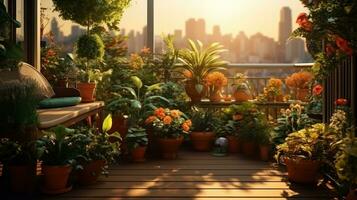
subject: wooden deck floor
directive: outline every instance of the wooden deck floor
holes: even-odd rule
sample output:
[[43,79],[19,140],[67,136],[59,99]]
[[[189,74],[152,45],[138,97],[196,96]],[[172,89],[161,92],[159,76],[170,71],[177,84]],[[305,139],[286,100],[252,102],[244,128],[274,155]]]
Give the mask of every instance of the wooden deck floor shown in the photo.
[[328,192],[322,188],[289,184],[286,180],[286,173],[276,168],[270,163],[245,159],[235,155],[224,157],[211,157],[209,153],[187,152],[180,152],[179,159],[170,161],[161,160],[148,161],[144,163],[126,164],[111,167],[109,177],[102,177],[97,184],[89,186],[76,188],[71,192],[49,199],[107,199],[158,200],[168,199],[177,200],[185,199],[200,200],[227,200],[238,199],[261,200],[302,199],[300,200],[327,199],[331,199]]

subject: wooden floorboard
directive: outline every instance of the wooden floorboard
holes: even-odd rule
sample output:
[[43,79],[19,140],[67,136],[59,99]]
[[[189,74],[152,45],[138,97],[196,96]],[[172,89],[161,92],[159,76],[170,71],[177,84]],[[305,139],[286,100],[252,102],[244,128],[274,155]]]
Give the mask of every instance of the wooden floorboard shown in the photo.
[[182,151],[178,160],[152,160],[142,163],[126,163],[109,167],[110,177],[100,177],[98,183],[88,186],[80,186],[68,193],[53,197],[44,197],[44,199],[61,199],[65,200],[76,199],[134,200],[144,199],[145,200],[181,200],[185,199],[200,200],[241,200],[245,199],[252,200],[281,200],[285,199],[308,200],[325,200],[332,199],[332,194],[323,187],[316,187],[292,184],[287,181],[286,172],[282,169],[277,167],[271,163],[245,159],[244,157],[239,156],[213,157],[207,153],[190,152]]

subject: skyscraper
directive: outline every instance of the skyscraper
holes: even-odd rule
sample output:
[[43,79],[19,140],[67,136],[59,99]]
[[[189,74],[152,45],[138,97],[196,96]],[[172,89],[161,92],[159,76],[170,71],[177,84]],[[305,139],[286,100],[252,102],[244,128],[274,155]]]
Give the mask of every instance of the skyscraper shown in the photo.
[[186,30],[186,38],[190,39],[197,40],[205,41],[206,39],[205,22],[205,20],[204,19],[200,19],[196,20],[192,18],[190,18],[190,19],[186,21],[185,32]]
[[287,41],[290,36],[292,32],[292,18],[291,9],[288,7],[283,7],[280,11],[279,31],[278,46],[278,53],[279,61],[282,62],[286,62],[285,57],[286,59],[286,45]]

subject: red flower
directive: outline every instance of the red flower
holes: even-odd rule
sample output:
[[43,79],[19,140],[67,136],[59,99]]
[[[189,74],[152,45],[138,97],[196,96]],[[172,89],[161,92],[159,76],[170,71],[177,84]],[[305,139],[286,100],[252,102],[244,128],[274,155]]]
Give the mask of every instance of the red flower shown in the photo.
[[348,102],[347,99],[340,98],[336,100],[335,103],[335,104],[339,106],[343,106],[347,105]]
[[54,50],[50,49],[47,51],[47,57],[52,57],[56,55],[56,52]]
[[318,84],[319,85],[315,85],[313,88],[313,94],[316,96],[318,96],[322,94],[323,90],[324,90],[322,85]]
[[325,51],[328,56],[330,56],[334,54],[336,50],[335,49],[331,44],[327,44],[325,48]]
[[352,48],[350,48],[348,43],[347,40],[346,40],[343,38],[339,36],[337,36],[335,40],[336,42],[337,47],[342,50],[342,51],[348,55],[352,55],[353,51]]
[[311,32],[309,31],[313,31],[312,30],[313,25],[311,21],[308,20],[308,15],[305,13],[300,13],[298,17],[297,18],[296,23],[300,25],[299,26],[305,30]]

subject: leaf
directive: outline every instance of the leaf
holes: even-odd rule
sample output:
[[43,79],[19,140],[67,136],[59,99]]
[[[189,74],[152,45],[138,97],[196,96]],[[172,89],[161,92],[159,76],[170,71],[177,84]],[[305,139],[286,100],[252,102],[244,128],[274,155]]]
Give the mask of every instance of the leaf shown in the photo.
[[133,108],[138,109],[138,110],[142,108],[141,102],[137,100],[132,100],[129,102],[131,102],[130,106]]
[[198,93],[201,93],[203,90],[203,85],[201,84],[197,84],[196,83],[195,88]]
[[104,133],[108,132],[112,127],[112,118],[110,113],[104,120],[102,125],[102,129]]
[[142,88],[143,84],[140,78],[136,76],[131,76],[130,78],[134,84],[138,89]]

